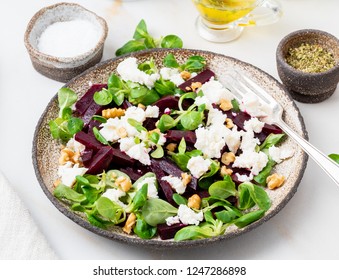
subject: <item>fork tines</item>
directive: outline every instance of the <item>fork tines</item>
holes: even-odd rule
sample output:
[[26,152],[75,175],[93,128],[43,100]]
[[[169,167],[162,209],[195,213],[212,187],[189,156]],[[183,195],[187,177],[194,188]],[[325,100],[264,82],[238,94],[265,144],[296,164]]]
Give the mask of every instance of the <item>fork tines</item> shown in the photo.
[[228,76],[232,79],[230,80],[229,81],[229,88],[236,98],[240,100],[244,98],[247,94],[254,94],[264,102],[267,104],[276,103],[276,101],[262,88],[244,74],[236,70],[233,70],[228,72]]

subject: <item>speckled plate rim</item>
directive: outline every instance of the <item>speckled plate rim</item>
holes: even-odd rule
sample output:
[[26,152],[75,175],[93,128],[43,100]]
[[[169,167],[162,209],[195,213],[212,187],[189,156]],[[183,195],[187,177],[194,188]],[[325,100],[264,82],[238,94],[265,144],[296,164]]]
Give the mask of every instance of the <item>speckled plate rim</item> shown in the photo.
[[[97,228],[86,221],[74,212],[70,210],[51,193],[45,184],[42,176],[39,170],[39,165],[37,151],[37,138],[39,134],[40,128],[49,109],[57,99],[57,93],[50,101],[41,116],[38,122],[33,136],[32,159],[35,173],[38,181],[44,193],[57,209],[67,217],[82,227],[94,233],[112,240],[133,245],[138,245],[148,247],[154,249],[171,248],[175,249],[182,248],[189,248],[203,246],[214,243],[231,239],[242,235],[251,231],[269,220],[283,209],[296,192],[307,165],[308,158],[307,154],[303,152],[301,156],[301,160],[300,169],[293,186],[278,205],[269,213],[259,220],[241,229],[236,230],[232,232],[226,232],[224,235],[211,238],[195,240],[182,241],[178,242],[171,240],[166,240],[154,239],[146,240],[135,237],[131,238],[131,236]],[[141,51],[106,60],[85,71],[68,82],[64,87],[68,87],[80,78],[85,76],[94,71],[108,67],[112,63],[130,56],[138,57],[149,56],[153,54],[164,52],[169,53],[183,52],[189,55],[198,54],[203,55],[216,56],[222,59],[228,60],[239,65],[244,69],[249,68],[267,77],[278,89],[286,94],[286,98],[292,103],[290,103],[297,114],[301,129],[302,137],[308,140],[308,135],[303,118],[297,106],[288,92],[283,85],[270,75],[259,68],[251,64],[232,57],[216,53],[209,51],[193,49],[155,49],[151,50]]]

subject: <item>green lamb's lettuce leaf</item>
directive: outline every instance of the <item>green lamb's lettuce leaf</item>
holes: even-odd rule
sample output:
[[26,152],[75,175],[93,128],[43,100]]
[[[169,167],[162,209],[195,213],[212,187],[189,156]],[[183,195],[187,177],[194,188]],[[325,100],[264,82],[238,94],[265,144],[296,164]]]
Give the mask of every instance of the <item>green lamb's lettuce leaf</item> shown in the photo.
[[154,198],[146,201],[146,202],[142,208],[142,215],[147,223],[148,224],[152,226],[155,226],[159,224],[165,223],[167,217],[174,216],[177,214],[178,209],[167,202],[161,199]]
[[61,88],[58,92],[58,99],[59,113],[57,118],[49,122],[49,126],[51,134],[54,139],[59,139],[64,141],[68,141],[76,133],[82,130],[84,124],[82,120],[78,118],[72,116],[72,111],[71,106],[76,102],[78,97],[74,91],[68,88]]
[[203,70],[203,69],[206,65],[206,60],[204,57],[196,55],[190,56],[183,64],[179,64],[177,60],[175,58],[173,54],[169,54],[164,58],[163,62],[166,67],[174,68],[178,68],[180,72],[185,70],[189,72],[198,72]]
[[265,215],[265,211],[263,210],[255,210],[257,211],[250,212],[245,214],[236,220],[234,223],[237,227],[242,228],[258,220],[264,216]]
[[82,202],[86,200],[86,196],[82,194],[80,194],[71,188],[62,184],[59,184],[55,189],[53,193],[55,197],[59,198],[60,199],[64,199],[68,200],[72,202]]
[[227,175],[223,181],[218,181],[214,183],[209,187],[208,191],[211,196],[216,197],[221,199],[225,199],[229,197],[230,196],[235,196],[237,192],[236,187],[235,189],[235,184],[229,175]]
[[268,149],[274,145],[276,145],[282,141],[282,140],[285,136],[285,134],[271,134],[267,136],[265,140],[260,146],[260,150]]
[[339,164],[339,154],[330,154],[329,157],[337,163]]
[[205,238],[210,238],[216,236],[222,235],[225,231],[228,226],[228,224],[224,224],[223,222],[218,219],[214,219],[212,213],[208,211],[204,213],[204,218],[206,222],[201,223],[199,226],[188,226],[181,229],[176,233],[174,239],[175,241],[192,240],[200,239]]
[[161,47],[164,48],[181,48],[183,47],[183,43],[182,39],[175,35],[168,35],[164,37],[161,42]]
[[133,39],[124,44],[124,45],[116,50],[116,57],[121,55],[138,51],[147,49],[160,48],[182,48],[183,44],[182,40],[176,35],[168,35],[164,37],[159,39],[155,39],[148,31],[146,23],[143,19],[138,23],[134,32]]
[[157,232],[157,228],[148,224],[138,212],[137,215],[137,220],[134,228],[133,229],[134,233],[138,235],[140,238],[145,239],[150,239],[155,236],[156,232]]
[[115,224],[118,224],[124,221],[126,217],[126,214],[124,210],[118,205],[113,202],[108,198],[101,196],[95,203],[96,209],[101,216],[107,219]]
[[254,176],[254,181],[258,183],[258,184],[262,186],[266,186],[266,180],[269,175],[270,175],[273,168],[276,164],[277,163],[270,158],[267,164],[258,175]]

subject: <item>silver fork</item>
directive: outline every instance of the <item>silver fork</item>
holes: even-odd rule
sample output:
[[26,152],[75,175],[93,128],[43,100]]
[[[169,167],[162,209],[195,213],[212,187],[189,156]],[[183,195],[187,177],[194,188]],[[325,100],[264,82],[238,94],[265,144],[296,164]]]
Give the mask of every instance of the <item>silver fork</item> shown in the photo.
[[289,127],[282,119],[283,108],[273,97],[262,88],[249,78],[243,74],[235,70],[228,73],[229,77],[233,80],[227,86],[231,91],[238,101],[241,102],[246,93],[251,93],[256,95],[259,99],[262,104],[268,105],[272,112],[272,116],[270,119],[273,123],[279,127],[298,144],[302,147],[305,152],[332,178],[335,183],[339,186],[339,164],[338,164],[330,158],[321,152],[306,140]]

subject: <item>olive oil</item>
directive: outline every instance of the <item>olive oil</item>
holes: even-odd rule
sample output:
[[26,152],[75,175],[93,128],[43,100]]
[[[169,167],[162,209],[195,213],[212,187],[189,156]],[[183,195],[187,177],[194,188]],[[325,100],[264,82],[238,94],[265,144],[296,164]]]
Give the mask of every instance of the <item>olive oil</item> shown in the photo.
[[230,23],[239,19],[245,16],[250,12],[256,7],[256,0],[247,0],[243,1],[239,0],[193,0],[193,1],[200,13],[203,18],[210,23],[216,25],[224,25]]

